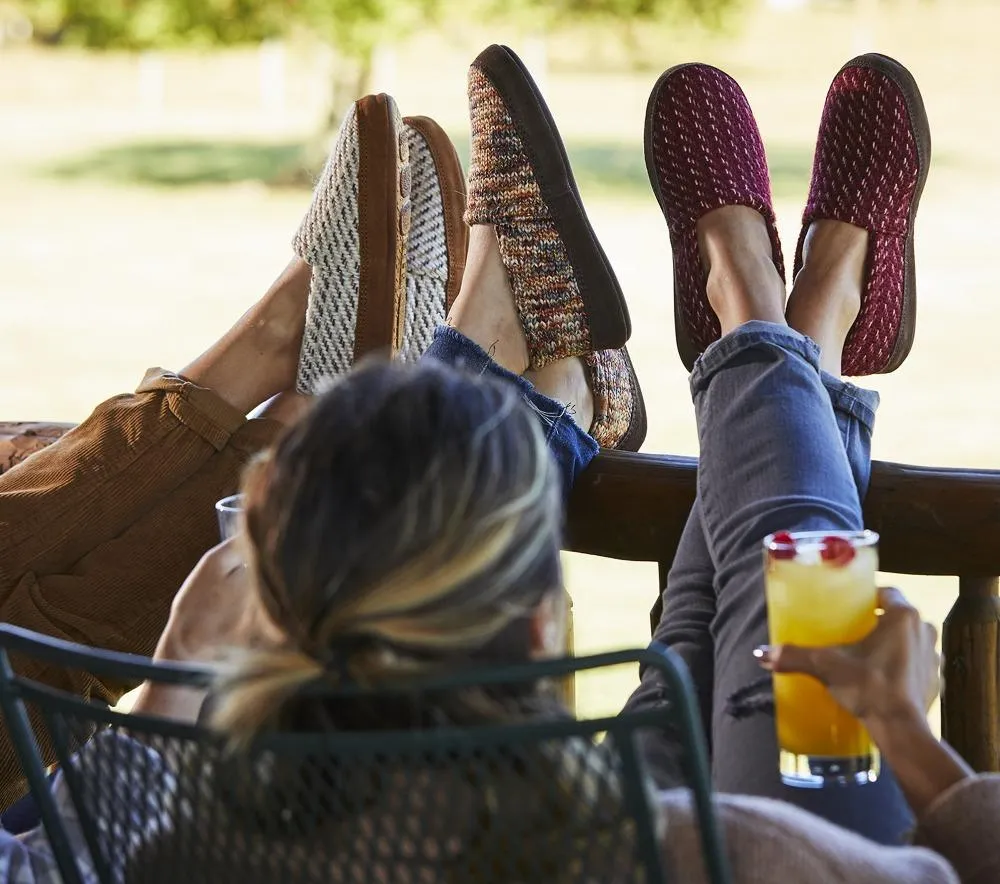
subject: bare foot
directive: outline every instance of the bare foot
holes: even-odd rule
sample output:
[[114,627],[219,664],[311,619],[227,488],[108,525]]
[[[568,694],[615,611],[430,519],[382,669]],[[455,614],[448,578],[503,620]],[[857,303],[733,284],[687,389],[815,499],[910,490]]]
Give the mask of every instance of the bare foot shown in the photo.
[[842,351],[848,334],[859,312],[865,276],[868,236],[867,230],[844,222],[829,220],[818,220],[809,227],[803,245],[803,266],[795,280],[789,298],[786,314],[788,325],[808,336],[819,346],[821,368],[832,374],[840,376]]
[[460,292],[447,318],[447,323],[489,353],[499,365],[518,375],[523,374],[529,366],[527,344],[501,257],[495,231],[492,225],[476,225],[471,228],[467,261]]
[[299,258],[294,258],[257,303],[247,311],[224,336],[182,371],[181,375],[194,383],[211,389],[227,402],[245,413],[280,392],[293,388],[295,384],[311,276],[310,266]]
[[579,358],[574,357],[555,361],[546,365],[541,370],[525,372],[524,377],[532,383],[538,392],[567,406],[568,412],[579,427],[585,432],[589,432],[592,426],[594,417],[594,404],[583,363]]
[[771,243],[764,218],[753,209],[743,206],[727,206],[709,212],[697,222],[699,248],[703,264],[708,270],[707,294],[711,306],[719,318],[723,335],[751,320],[761,320],[784,325],[784,285],[773,263]]

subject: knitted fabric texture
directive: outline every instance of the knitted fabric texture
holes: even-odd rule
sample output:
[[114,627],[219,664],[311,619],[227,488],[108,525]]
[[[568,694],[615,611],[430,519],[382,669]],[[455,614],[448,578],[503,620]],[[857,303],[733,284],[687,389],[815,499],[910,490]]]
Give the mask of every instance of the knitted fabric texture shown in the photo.
[[615,449],[628,432],[631,423],[636,398],[632,383],[632,376],[625,351],[621,349],[600,351],[583,356],[583,362],[593,397],[594,414],[590,434],[603,448]]
[[912,121],[901,89],[885,74],[865,67],[848,67],[840,72],[831,85],[823,111],[815,156],[810,191],[796,254],[795,271],[801,267],[802,244],[809,225],[815,219],[835,219],[868,229],[868,277],[862,295],[860,312],[846,340],[842,358],[842,370],[845,375],[877,374],[889,361],[901,328],[904,294],[906,241],[919,174],[918,152]]
[[479,68],[472,66],[468,75],[472,141],[466,217],[467,224],[495,224],[500,250],[527,340],[531,368],[537,369],[554,360],[591,353],[589,324],[572,264],[538,184],[527,153],[512,116],[517,108],[508,108],[499,92]]
[[724,206],[743,205],[760,212],[767,224],[774,264],[783,280],[784,262],[775,222],[765,150],[749,103],[738,83],[724,72],[703,64],[684,65],[662,80],[655,91],[647,136],[651,149],[657,188],[668,225],[672,247],[679,314],[690,339],[700,352],[721,335],[719,320],[709,305],[706,290],[707,276],[698,251],[696,223],[705,213]]
[[415,129],[407,126],[405,130],[409,143],[410,168],[412,172],[411,197],[411,220],[407,247],[406,314],[401,358],[408,361],[417,360],[429,346],[436,327],[445,322],[448,272],[448,255],[441,185],[433,155],[424,137]]
[[315,188],[311,205],[293,240],[294,252],[312,267],[312,276],[296,387],[301,393],[315,394],[327,379],[345,373],[353,364],[360,270],[360,246],[358,230],[358,187],[359,151],[356,109],[353,105],[342,123],[337,139]]

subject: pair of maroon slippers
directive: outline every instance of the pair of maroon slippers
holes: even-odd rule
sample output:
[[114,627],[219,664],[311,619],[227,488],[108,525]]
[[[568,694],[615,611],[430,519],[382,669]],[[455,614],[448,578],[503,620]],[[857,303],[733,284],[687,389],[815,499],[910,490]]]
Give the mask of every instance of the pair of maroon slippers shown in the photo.
[[[928,122],[916,81],[901,64],[883,55],[867,54],[849,61],[833,79],[822,113],[809,194],[795,256],[793,279],[802,267],[804,235],[815,220],[830,219],[849,223],[869,231],[865,281],[859,314],[848,335],[842,358],[843,374],[853,376],[891,372],[901,365],[912,346],[915,322],[914,221],[932,153]],[[699,255],[696,226],[702,215],[721,206],[744,205],[759,211],[768,226],[775,268],[784,279],[784,262],[776,228],[765,149],[749,103],[736,80],[719,70],[704,64],[688,64],[668,70],[655,85],[648,104],[645,137],[646,161],[651,183],[667,221],[674,255],[675,326],[679,353],[689,370],[705,348],[720,336],[719,321],[707,302],[705,272]]]

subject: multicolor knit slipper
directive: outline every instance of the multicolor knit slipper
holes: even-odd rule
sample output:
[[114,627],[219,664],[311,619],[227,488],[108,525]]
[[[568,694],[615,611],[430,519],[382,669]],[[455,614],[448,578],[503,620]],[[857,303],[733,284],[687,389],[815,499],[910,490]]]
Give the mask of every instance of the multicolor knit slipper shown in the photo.
[[465,267],[468,245],[468,228],[464,222],[466,187],[460,161],[451,140],[435,121],[420,116],[403,118],[412,173],[411,220],[407,246],[406,289],[406,314],[401,357],[405,360],[416,360],[429,347],[436,327],[444,324],[447,313],[459,292]]
[[714,209],[736,205],[748,206],[763,215],[770,235],[774,265],[784,279],[784,263],[776,225],[764,145],[747,98],[737,82],[722,71],[706,64],[684,64],[667,70],[656,83],[648,100],[645,130],[645,157],[650,182],[667,222],[673,253],[675,326],[678,353],[689,371],[700,354],[722,334],[719,322],[707,299],[707,275],[699,254],[696,225],[700,218]]
[[859,314],[846,340],[841,361],[844,375],[857,376],[891,372],[900,366],[911,349],[915,331],[916,287],[914,252],[914,221],[931,159],[931,140],[928,120],[917,84],[910,72],[894,59],[870,53],[849,61],[834,78],[824,104],[813,168],[811,186],[795,257],[795,274],[801,269],[803,244],[810,223],[821,218],[851,223],[869,231],[867,275]]
[[493,44],[478,56],[469,71],[469,94],[472,140],[467,224],[494,224],[516,306],[526,334],[531,369],[537,369],[554,360],[624,347],[632,328],[622,291],[587,218],[558,131],[541,94],[523,64],[509,48]]
[[594,419],[589,433],[603,448],[637,452],[644,441],[647,430],[647,421],[643,396],[627,348],[615,350],[604,350],[583,356],[582,360],[592,394],[594,406]]
[[398,352],[402,344],[405,301],[405,249],[410,219],[409,143],[394,99],[381,94],[358,99],[346,115],[336,142],[314,192],[312,203],[293,241],[294,251],[313,268],[296,389],[309,395],[319,391],[327,379],[346,372],[356,360],[374,351]]

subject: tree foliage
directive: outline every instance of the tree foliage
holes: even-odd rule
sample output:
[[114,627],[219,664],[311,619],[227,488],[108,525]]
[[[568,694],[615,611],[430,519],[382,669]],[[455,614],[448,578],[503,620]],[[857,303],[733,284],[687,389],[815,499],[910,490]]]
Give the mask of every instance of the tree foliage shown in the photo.
[[293,28],[308,29],[337,49],[340,54],[362,61],[369,59],[374,48],[389,35],[398,40],[427,22],[441,21],[448,10],[462,16],[464,21],[516,18],[539,27],[549,27],[561,21],[596,19],[620,21],[650,20],[666,14],[681,13],[707,21],[719,15],[740,0],[21,0],[21,5],[33,23],[37,37],[44,42],[107,49],[145,50],[184,45],[205,46],[250,43],[280,36]]

